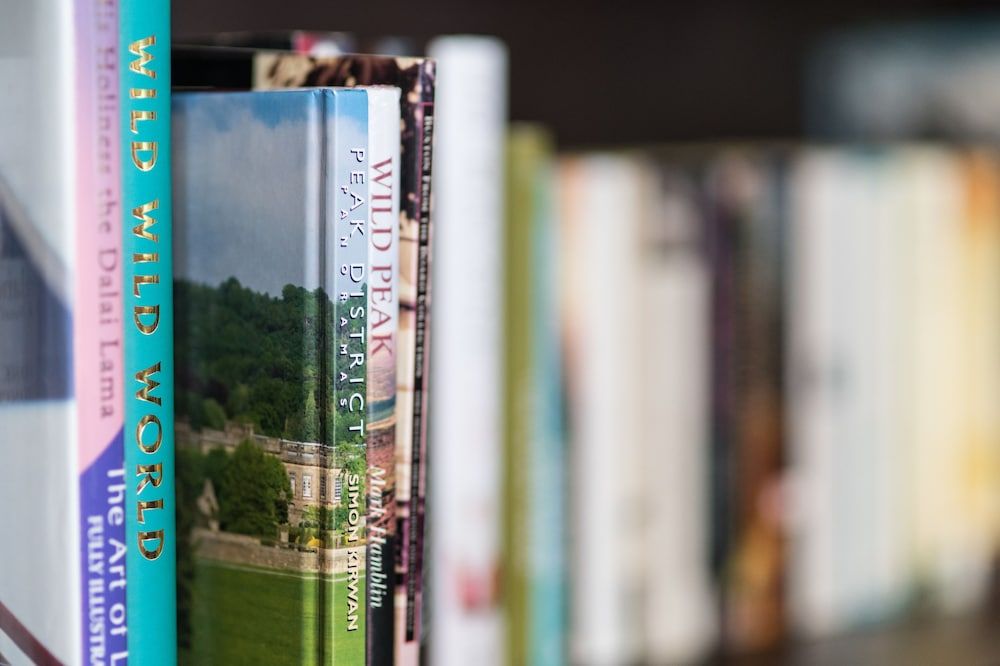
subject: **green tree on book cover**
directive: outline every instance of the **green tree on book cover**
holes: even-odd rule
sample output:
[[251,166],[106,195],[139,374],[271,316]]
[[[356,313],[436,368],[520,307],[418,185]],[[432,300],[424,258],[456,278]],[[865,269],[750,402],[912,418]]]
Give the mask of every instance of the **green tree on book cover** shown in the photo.
[[175,173],[176,267],[174,279],[178,465],[178,614],[180,662],[194,664],[262,664],[363,663],[364,640],[324,634],[324,598],[343,598],[348,582],[344,573],[347,479],[364,455],[353,439],[333,447],[325,429],[335,422],[336,393],[326,352],[337,341],[333,321],[336,305],[322,286],[323,242],[319,211],[324,210],[322,172],[311,159],[325,136],[320,123],[325,91],[299,91],[270,95],[250,93],[177,95],[175,102]]

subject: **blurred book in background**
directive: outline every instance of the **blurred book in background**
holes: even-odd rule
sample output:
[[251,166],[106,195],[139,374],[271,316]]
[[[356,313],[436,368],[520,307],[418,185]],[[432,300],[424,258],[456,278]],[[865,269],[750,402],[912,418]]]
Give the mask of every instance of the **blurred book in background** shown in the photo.
[[562,375],[558,310],[558,277],[560,251],[555,186],[555,153],[551,137],[542,127],[518,123],[511,127],[507,143],[504,318],[505,322],[504,491],[502,590],[508,661],[552,666],[566,662],[565,642],[567,593],[565,506],[567,452],[563,428]]
[[26,3],[4,0],[0,1],[0,215],[0,663],[87,663],[127,654],[125,547],[126,539],[123,428],[123,371],[121,190],[119,161],[118,3],[54,0]]
[[642,496],[636,477],[642,468],[639,375],[644,360],[637,342],[641,307],[638,267],[640,221],[655,181],[649,164],[624,155],[598,154],[568,157],[561,163],[559,184],[562,248],[562,294],[565,317],[563,324],[566,367],[569,447],[569,511],[571,604],[570,609],[570,662],[601,664],[633,663],[641,656],[641,541],[639,532]]
[[697,173],[686,167],[685,160],[650,160],[654,183],[639,227],[639,287],[638,334],[632,342],[639,346],[642,362],[637,384],[641,431],[638,479],[641,490],[639,537],[642,551],[642,654],[649,663],[690,663],[708,656],[718,637],[717,598],[709,556],[712,518],[710,497],[711,395],[711,273],[708,254],[708,236]]
[[820,42],[806,66],[806,127],[813,136],[837,140],[897,140],[931,138],[995,140],[1000,137],[1000,91],[995,83],[1000,79],[1000,18],[994,14],[987,17],[904,23],[885,23],[839,31]]
[[434,318],[431,343],[435,359],[431,368],[431,401],[428,473],[428,644],[431,663],[449,666],[505,664],[500,592],[503,434],[503,358],[505,327],[503,304],[503,240],[504,154],[507,118],[507,53],[504,44],[495,38],[456,36],[439,38],[430,44],[426,53],[437,62],[435,173],[433,290]]
[[783,576],[785,549],[780,500],[784,455],[782,408],[782,344],[783,236],[785,220],[783,174],[778,156],[765,149],[743,150],[736,148],[722,150],[707,162],[705,174],[706,212],[713,277],[712,315],[713,487],[717,575],[721,585],[722,640],[731,650],[755,650],[774,645],[782,637],[785,622]]

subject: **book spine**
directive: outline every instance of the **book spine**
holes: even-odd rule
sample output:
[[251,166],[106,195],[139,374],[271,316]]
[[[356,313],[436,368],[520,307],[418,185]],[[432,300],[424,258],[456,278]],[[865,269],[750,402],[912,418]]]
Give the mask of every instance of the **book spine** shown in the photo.
[[[539,520],[551,516],[548,511],[552,501],[558,506],[562,498],[552,496],[560,486],[559,471],[549,463],[560,434],[545,427],[549,424],[550,392],[553,380],[558,384],[558,360],[543,355],[552,350],[544,348],[553,332],[548,307],[551,282],[546,281],[549,262],[540,263],[544,221],[543,198],[546,193],[547,137],[538,127],[515,124],[507,138],[507,198],[505,231],[504,360],[506,365],[504,386],[503,551],[504,607],[508,658],[515,663],[547,664],[546,649],[536,650],[536,639],[546,644],[548,638],[536,623],[547,620],[546,602],[559,603],[558,571],[547,571],[545,577],[538,576],[538,565],[545,561],[549,570],[558,559],[561,545],[555,523],[546,525],[542,534],[535,529]],[[553,378],[535,374],[541,365],[551,370],[550,360],[557,364]],[[542,469],[551,474],[545,487],[534,482]],[[533,592],[540,587],[548,593],[539,608]]]
[[798,482],[791,489],[792,504],[799,507],[787,572],[790,614],[795,618],[796,630],[807,636],[816,636],[843,627],[837,606],[837,569],[833,551],[835,518],[834,492],[839,484],[836,474],[836,405],[839,400],[832,301],[835,285],[834,231],[847,211],[839,207],[840,198],[836,186],[842,170],[833,154],[809,151],[798,158],[789,174],[792,185],[791,218],[797,221],[790,229],[788,241],[790,264],[786,309],[789,313],[787,351],[789,460]]
[[538,391],[530,452],[532,462],[529,469],[530,500],[533,510],[529,518],[529,604],[531,619],[529,638],[528,663],[545,666],[567,663],[566,641],[567,623],[567,586],[568,564],[565,522],[568,463],[564,422],[562,359],[558,312],[558,283],[561,248],[556,207],[556,185],[553,143],[547,137],[542,147],[543,157],[535,181],[536,212],[534,217],[532,258],[537,285],[533,292],[533,382]]
[[[327,126],[333,128],[333,139],[327,141],[328,163],[332,168],[332,209],[327,212],[327,284],[333,286],[334,313],[332,338],[335,342],[329,350],[334,396],[332,423],[335,431],[326,441],[333,442],[335,465],[340,471],[342,493],[340,505],[346,509],[344,521],[339,526],[343,548],[335,552],[333,585],[325,625],[331,639],[324,638],[320,645],[332,644],[333,655],[325,655],[323,663],[338,661],[337,655],[363,653],[366,645],[366,502],[367,470],[366,433],[369,420],[367,405],[367,335],[369,223],[369,172],[368,97],[364,90],[337,89],[334,93],[334,103],[327,106]],[[338,560],[342,557],[344,562],[342,575]]]
[[[766,510],[766,496],[780,482],[783,439],[778,399],[780,392],[780,312],[778,307],[782,276],[776,269],[781,256],[780,171],[771,159],[750,158],[736,151],[715,161],[707,173],[706,188],[716,236],[715,291],[717,352],[712,367],[718,383],[718,414],[714,426],[723,474],[719,488],[724,495],[725,518],[723,642],[733,649],[762,649],[776,644],[784,629],[784,601],[780,590],[783,552],[781,524]],[[760,569],[746,565],[753,560]]]
[[400,257],[400,306],[398,362],[397,431],[397,476],[399,480],[396,508],[399,513],[397,524],[396,584],[395,609],[396,615],[395,664],[415,666],[419,661],[424,639],[425,590],[429,586],[423,566],[425,543],[425,501],[427,473],[427,429],[429,365],[430,361],[429,328],[431,297],[431,199],[434,114],[435,68],[431,61],[420,68],[419,104],[403,106],[408,131],[400,150],[411,155],[408,164],[416,167],[400,174],[401,191],[406,198],[401,202]]
[[959,225],[963,212],[961,168],[956,154],[934,148],[915,149],[904,166],[911,194],[909,221],[913,228],[913,253],[910,258],[911,350],[912,382],[910,432],[911,455],[910,504],[912,513],[911,538],[914,574],[927,591],[932,605],[953,612],[961,611],[961,589],[976,589],[976,585],[955,585],[963,568],[948,560],[960,527],[960,517],[968,511],[954,506],[952,498],[960,496],[954,484],[962,475],[956,472],[955,454],[961,451],[962,439],[956,432],[963,419],[956,397],[961,394],[960,351],[967,343],[962,343],[957,327],[963,316],[957,308],[961,262]]
[[368,469],[367,656],[369,665],[392,666],[394,659],[394,572],[393,558],[396,551],[396,518],[394,509],[396,488],[395,459],[398,305],[399,247],[399,221],[400,93],[398,88],[369,89],[369,200],[368,382],[368,430],[367,439]]
[[502,448],[502,301],[503,151],[506,121],[507,53],[498,40],[474,37],[448,37],[435,40],[427,50],[439,66],[435,106],[439,117],[436,151],[440,158],[435,176],[435,233],[438,251],[434,267],[435,295],[434,347],[449,352],[438,356],[433,367],[433,401],[442,408],[430,412],[434,459],[428,468],[433,520],[428,527],[427,557],[438,566],[428,588],[433,617],[428,622],[431,661],[442,664],[490,664],[503,662],[502,616],[498,588],[501,541],[500,519]]
[[[961,168],[963,210],[959,227],[960,275],[957,280],[955,296],[963,312],[961,327],[962,345],[963,381],[978,398],[962,404],[960,420],[962,447],[953,453],[958,459],[981,460],[980,466],[994,471],[967,483],[968,494],[958,494],[952,516],[957,516],[958,529],[948,542],[952,563],[957,562],[957,550],[966,553],[967,559],[951,583],[953,587],[948,608],[972,609],[985,602],[982,593],[990,589],[990,584],[979,577],[993,570],[988,563],[1000,524],[997,505],[992,502],[993,493],[1000,483],[1000,411],[994,407],[1000,403],[1000,379],[990,370],[1000,363],[1000,299],[995,298],[994,286],[1000,282],[1000,162],[994,152],[977,148],[962,155]],[[991,539],[981,540],[981,535],[992,535]]]
[[127,608],[130,658],[141,664],[176,664],[173,395],[170,86],[170,0],[127,1],[122,3],[120,16],[122,177],[125,397],[126,570],[128,581]]
[[[574,560],[570,582],[574,591],[570,608],[569,656],[571,663],[636,663],[640,657],[640,551],[637,543],[640,489],[634,479],[610,472],[607,442],[615,440],[614,461],[615,469],[640,469],[644,463],[640,446],[639,405],[631,396],[606,388],[617,384],[636,386],[644,362],[636,345],[622,347],[620,323],[595,304],[615,303],[622,312],[639,312],[639,223],[644,214],[643,203],[650,179],[650,169],[644,163],[624,156],[603,155],[564,162],[561,168],[561,214],[565,215],[563,281],[566,316],[564,321],[571,441],[570,535]],[[594,524],[619,524],[620,538],[607,539],[592,528]],[[614,234],[605,233],[609,219],[617,220]]]
[[80,545],[82,660],[85,664],[108,659],[110,663],[123,663],[127,654],[124,478],[123,457],[121,252],[122,248],[118,118],[119,111],[118,66],[118,1],[77,1],[75,21],[78,38],[76,57],[78,208],[80,226],[76,234],[78,275],[76,282],[77,300],[73,358],[77,401]]
[[551,142],[543,130],[533,125],[515,125],[508,136],[507,167],[505,337],[505,385],[504,544],[503,581],[507,655],[509,662],[543,665],[565,663],[565,557],[562,519],[565,465],[561,411],[561,378],[555,288],[557,275]]
[[640,279],[642,302],[657,304],[640,312],[638,339],[644,361],[640,381],[643,468],[639,476],[642,488],[643,608],[643,660],[647,663],[693,663],[705,659],[715,640],[716,615],[707,554],[710,519],[708,508],[708,452],[710,427],[708,412],[711,349],[709,323],[710,275],[703,251],[704,216],[699,207],[693,177],[681,169],[657,163],[659,190],[654,195],[653,212],[642,220]]
[[533,410],[538,398],[532,376],[534,329],[532,298],[536,267],[530,260],[532,253],[532,228],[535,205],[533,194],[539,158],[538,133],[525,126],[514,126],[508,136],[506,156],[506,223],[504,227],[504,288],[503,319],[506,323],[503,339],[504,379],[504,428],[502,502],[502,570],[507,656],[511,663],[528,663],[528,636],[533,618],[529,611],[530,569],[529,554],[530,540],[523,537],[530,532],[530,513],[535,506],[530,497],[530,481],[533,470],[532,443]]
[[[909,329],[905,317],[907,308],[900,295],[908,277],[903,270],[908,252],[909,215],[900,214],[911,194],[901,188],[893,153],[883,155],[878,169],[858,175],[875,193],[874,211],[862,238],[869,238],[874,251],[872,283],[868,288],[873,292],[874,323],[871,339],[874,381],[872,407],[877,415],[873,428],[876,445],[872,456],[880,507],[873,517],[879,554],[875,567],[882,617],[899,616],[910,598],[911,572],[908,560],[908,514],[904,501],[907,491],[905,462],[910,454],[909,444],[901,434],[907,419],[902,418],[900,383],[904,381],[907,364],[903,360],[907,345],[901,343]],[[787,307],[788,322],[794,322],[796,313]],[[789,247],[789,266],[796,266]],[[798,443],[789,436],[789,445]],[[790,617],[796,617],[794,609],[790,609]],[[795,387],[788,387],[787,391],[790,395]],[[793,237],[790,228],[786,237]]]

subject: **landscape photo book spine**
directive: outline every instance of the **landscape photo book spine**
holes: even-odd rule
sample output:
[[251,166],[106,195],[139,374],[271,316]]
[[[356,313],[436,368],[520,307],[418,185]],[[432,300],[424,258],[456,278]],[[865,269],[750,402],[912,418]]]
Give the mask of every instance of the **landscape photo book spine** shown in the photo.
[[[367,430],[369,423],[367,400],[368,339],[369,165],[369,124],[367,91],[360,89],[334,89],[333,104],[327,105],[327,131],[333,131],[334,140],[326,143],[328,192],[332,193],[325,216],[326,232],[326,256],[325,279],[333,304],[333,327],[327,337],[327,353],[335,404],[329,412],[327,442],[333,442],[335,459],[342,470],[342,497],[346,497],[346,527],[341,548],[333,549],[334,558],[332,594],[319,607],[327,616],[323,618],[323,630],[330,633],[335,654],[341,642],[360,647],[362,661],[366,644],[366,544]],[[336,561],[343,555],[343,572]]]
[[399,249],[399,310],[397,356],[396,434],[396,508],[397,538],[395,589],[395,663],[417,665],[423,643],[424,577],[423,564],[424,542],[423,522],[426,475],[429,345],[429,323],[431,304],[431,247],[432,243],[431,190],[436,69],[433,59],[358,55],[315,58],[298,54],[258,53],[253,58],[252,85],[256,90],[309,86],[392,85],[400,88],[401,133],[399,187],[400,208]]
[[[333,169],[337,146],[366,139],[367,127],[356,122],[349,132],[335,133],[335,92],[314,89],[270,92],[180,93],[175,96],[176,286],[179,638],[182,663],[261,663],[276,664],[359,663],[363,658],[363,579],[356,577],[363,568],[361,476],[364,472],[363,440],[336,397],[352,398],[357,418],[364,388],[335,397],[335,370],[345,365],[338,352],[334,279],[344,257],[339,244],[341,184]],[[352,593],[356,630],[341,632]],[[359,335],[356,320],[343,333]],[[335,431],[345,434],[338,447]],[[347,560],[350,545],[356,560]]]

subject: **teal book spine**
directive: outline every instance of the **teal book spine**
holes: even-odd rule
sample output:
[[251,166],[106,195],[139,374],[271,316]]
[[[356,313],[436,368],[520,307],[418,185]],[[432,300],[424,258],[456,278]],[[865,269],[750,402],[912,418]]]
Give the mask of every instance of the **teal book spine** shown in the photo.
[[[340,541],[331,552],[334,578],[327,611],[326,630],[331,634],[334,660],[325,663],[365,663],[366,630],[367,458],[368,401],[367,392],[368,346],[367,342],[369,211],[369,140],[368,95],[364,89],[333,89],[334,103],[327,106],[327,127],[333,129],[335,139],[327,142],[329,191],[333,191],[332,206],[326,213],[326,283],[333,292],[334,312],[332,346],[328,351],[333,382],[335,403],[331,411],[333,430],[328,436],[333,443],[335,464],[341,478],[343,523],[338,524]],[[343,655],[350,655],[346,660],[337,659]]]
[[565,434],[562,371],[562,351],[557,321],[553,314],[559,307],[558,281],[561,241],[559,234],[552,143],[545,142],[545,151],[535,176],[535,211],[532,230],[534,273],[538,282],[531,295],[533,330],[532,340],[534,360],[531,369],[535,391],[528,476],[529,492],[533,506],[528,516],[530,579],[527,603],[531,620],[528,639],[528,661],[536,666],[557,666],[568,661],[565,640],[568,625],[567,608],[567,582],[568,558],[565,526],[568,458]]
[[126,492],[126,555],[128,638],[129,660],[140,665],[176,664],[176,625],[173,388],[172,249],[170,86],[170,4],[168,0],[123,0],[120,10],[121,124],[124,308],[124,361],[125,395],[124,453]]

